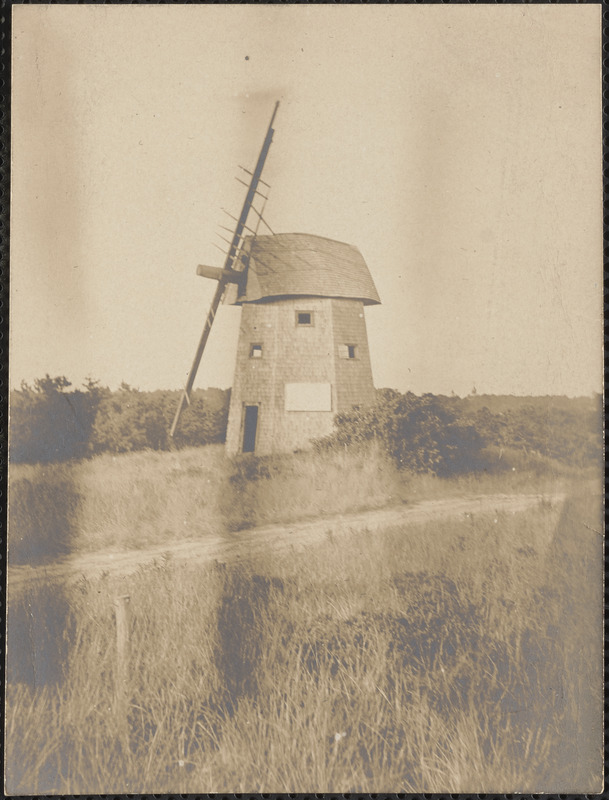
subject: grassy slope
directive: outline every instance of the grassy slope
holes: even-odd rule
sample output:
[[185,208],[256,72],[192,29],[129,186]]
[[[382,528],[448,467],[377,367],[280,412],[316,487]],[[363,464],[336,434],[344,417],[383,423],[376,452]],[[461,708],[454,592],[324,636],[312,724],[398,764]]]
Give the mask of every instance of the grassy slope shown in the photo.
[[10,563],[43,563],[66,554],[112,548],[138,548],[180,541],[272,522],[290,522],[304,518],[377,508],[391,504],[452,495],[528,491],[558,492],[565,483],[564,468],[541,477],[525,467],[498,475],[472,475],[447,481],[428,476],[403,476],[375,449],[358,455],[350,453],[300,454],[265,462],[265,473],[256,480],[250,480],[254,462],[243,461],[239,467],[224,456],[222,445],[165,453],[149,451],[116,456],[104,455],[89,460],[53,465],[16,465],[11,467],[9,506]]
[[[588,498],[570,501],[562,511],[542,501],[538,508],[516,515],[472,517],[379,534],[354,534],[349,547],[331,540],[301,555],[270,553],[245,567],[179,568],[166,561],[125,581],[108,577],[96,583],[83,582],[64,596],[41,586],[12,611],[14,636],[32,620],[48,616],[67,634],[63,645],[49,636],[30,683],[10,683],[7,704],[8,789],[18,793],[328,791],[592,792],[600,789],[602,660],[600,647],[601,559],[599,516]],[[112,598],[127,591],[132,598],[131,651],[124,696],[117,697]],[[48,667],[54,660],[69,665],[64,676]]]

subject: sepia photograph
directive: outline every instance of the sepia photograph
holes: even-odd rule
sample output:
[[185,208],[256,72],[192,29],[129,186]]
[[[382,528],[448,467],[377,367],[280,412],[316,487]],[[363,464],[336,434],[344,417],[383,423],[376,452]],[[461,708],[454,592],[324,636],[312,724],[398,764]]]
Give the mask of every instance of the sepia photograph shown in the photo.
[[603,270],[601,80],[601,5],[26,5],[12,6],[10,361],[4,788],[8,796],[41,795],[347,792],[593,794],[603,791]]

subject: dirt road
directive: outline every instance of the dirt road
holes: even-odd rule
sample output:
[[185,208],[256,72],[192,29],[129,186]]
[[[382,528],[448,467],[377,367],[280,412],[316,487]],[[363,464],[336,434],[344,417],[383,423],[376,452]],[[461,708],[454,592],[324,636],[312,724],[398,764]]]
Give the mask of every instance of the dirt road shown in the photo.
[[[71,581],[84,576],[90,579],[108,572],[116,576],[127,575],[156,560],[169,556],[173,562],[202,563],[217,560],[223,562],[244,559],[263,551],[291,548],[298,550],[321,541],[329,534],[336,535],[363,530],[374,531],[397,525],[406,526],[470,514],[498,512],[515,514],[538,504],[543,495],[532,494],[504,495],[500,494],[423,501],[415,504],[285,524],[275,524],[224,535],[161,545],[141,550],[107,551],[79,554],[42,566],[8,566],[8,591],[13,594],[34,581]],[[561,503],[565,497],[561,495],[554,495],[549,499],[554,503]]]

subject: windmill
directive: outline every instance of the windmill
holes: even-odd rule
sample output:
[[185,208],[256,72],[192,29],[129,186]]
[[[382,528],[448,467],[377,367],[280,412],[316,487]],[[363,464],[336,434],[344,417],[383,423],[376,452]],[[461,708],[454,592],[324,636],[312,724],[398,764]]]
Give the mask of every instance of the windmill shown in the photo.
[[[353,245],[306,233],[257,234],[260,221],[271,228],[253,204],[256,195],[266,199],[257,187],[272,139],[277,103],[269,127],[239,218],[222,269],[198,266],[197,274],[219,281],[171,431],[173,436],[181,413],[187,401],[220,301],[241,306],[241,319],[225,446],[228,454],[285,452],[306,447],[311,440],[331,433],[335,413],[372,404],[374,389],[363,306],[381,303],[369,270],[359,250]],[[251,210],[258,216],[255,229],[246,225]]]

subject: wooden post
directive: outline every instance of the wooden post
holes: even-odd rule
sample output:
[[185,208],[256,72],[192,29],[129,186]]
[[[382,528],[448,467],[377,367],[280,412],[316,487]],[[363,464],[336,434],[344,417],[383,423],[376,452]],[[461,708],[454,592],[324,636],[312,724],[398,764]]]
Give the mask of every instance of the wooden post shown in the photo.
[[116,598],[114,605],[116,622],[116,662],[115,695],[117,718],[122,726],[126,721],[126,697],[125,686],[128,674],[130,655],[130,640],[129,636],[131,612],[129,595],[124,595]]

